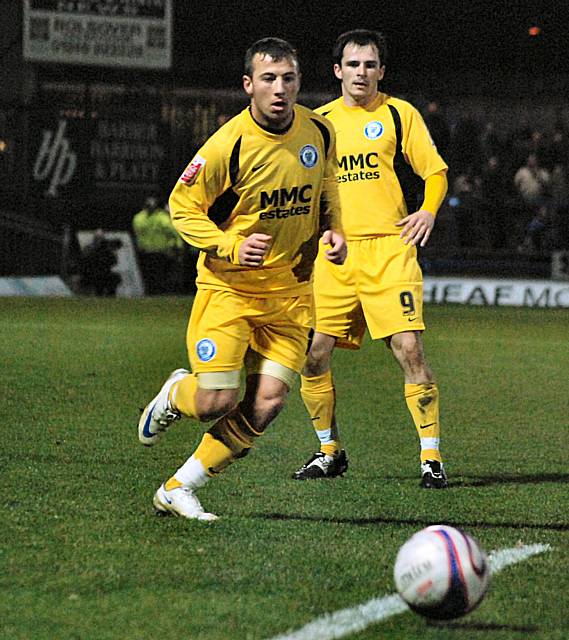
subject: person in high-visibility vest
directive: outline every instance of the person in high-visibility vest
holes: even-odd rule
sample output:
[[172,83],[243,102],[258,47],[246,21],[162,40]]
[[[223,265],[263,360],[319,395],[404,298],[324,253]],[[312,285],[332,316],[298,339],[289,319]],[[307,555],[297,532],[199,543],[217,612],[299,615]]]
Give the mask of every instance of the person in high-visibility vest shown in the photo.
[[172,292],[173,288],[172,283],[177,279],[178,259],[183,243],[182,239],[172,225],[169,212],[158,206],[158,199],[151,196],[146,199],[143,209],[134,216],[132,224],[138,251],[139,261],[147,295],[152,295]]

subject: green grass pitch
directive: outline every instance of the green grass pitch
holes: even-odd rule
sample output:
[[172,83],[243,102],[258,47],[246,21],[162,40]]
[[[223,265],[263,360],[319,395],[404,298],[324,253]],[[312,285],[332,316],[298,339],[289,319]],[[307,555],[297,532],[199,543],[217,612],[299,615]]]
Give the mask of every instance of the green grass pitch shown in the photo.
[[375,624],[356,635],[358,640],[569,639],[569,310],[548,310],[428,306],[425,345],[441,389],[442,446],[451,487],[446,491],[419,490],[418,439],[403,401],[403,378],[383,343],[367,342],[360,354],[338,350],[334,357],[340,421],[351,468],[343,479],[298,483],[289,476],[315,449],[315,439],[295,388],[286,407],[251,455],[201,490],[202,503],[222,518],[212,525],[153,516],[151,501],[155,488],[188,457],[200,438],[204,427],[187,420],[176,424],[156,449],[139,446],[136,431],[139,409],[154,395],[171,369],[186,365],[185,332],[191,299],[5,299],[0,300],[1,477],[0,630],[1,640],[144,640],[149,639],[266,640],[302,627],[320,616],[393,593],[392,567],[398,548],[411,534],[429,524],[446,523],[464,527],[488,550],[524,544],[550,543],[552,550],[496,574],[481,608],[459,620],[434,626],[409,611]]

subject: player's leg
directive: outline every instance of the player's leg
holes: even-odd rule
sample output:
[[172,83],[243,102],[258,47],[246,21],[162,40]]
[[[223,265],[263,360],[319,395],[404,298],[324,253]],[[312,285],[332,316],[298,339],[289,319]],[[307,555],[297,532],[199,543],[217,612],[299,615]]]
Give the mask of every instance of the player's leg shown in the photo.
[[361,253],[360,296],[368,328],[373,339],[385,339],[404,373],[405,381],[405,399],[420,438],[422,486],[438,488],[446,487],[446,482],[439,446],[440,436],[438,389],[431,370],[425,358],[421,334],[425,327],[423,320],[423,287],[422,275],[416,256],[416,247],[404,244],[397,236],[387,236],[365,241],[360,249]]
[[196,497],[195,492],[237,460],[245,457],[266,428],[283,407],[290,386],[281,380],[268,375],[248,375],[246,392],[244,399],[228,413],[218,420],[203,436],[198,446],[191,456],[157,492],[154,499],[154,504],[158,512],[173,512],[188,518],[209,521],[217,518],[212,513],[205,513]]
[[[181,415],[208,420],[231,414],[235,411],[239,395],[240,373],[251,332],[247,318],[249,311],[246,303],[239,297],[224,291],[199,291],[194,302],[187,335],[188,351],[194,374],[179,370],[179,377],[168,387],[168,382],[160,393],[166,398],[172,411]],[[154,505],[158,513],[175,515],[198,520],[208,521],[217,518],[213,514],[205,512],[194,492],[210,478],[199,459],[193,455],[155,492]],[[217,444],[211,437],[208,453],[210,459],[215,457]]]
[[[204,435],[201,442],[193,456],[200,466],[190,465],[197,473],[196,477],[201,485],[210,477],[217,475],[236,460],[245,457],[256,441],[283,408],[290,388],[297,375],[295,371],[279,363],[264,358],[255,352],[249,351],[246,358],[246,366],[248,372],[244,397],[239,404],[214,424]],[[186,479],[191,484],[196,480],[187,475]]]
[[404,373],[405,385],[405,399],[416,428],[420,441],[421,451],[420,455],[422,475],[421,485],[426,488],[446,488],[447,482],[440,451],[439,390],[431,369],[425,357],[421,331],[395,333],[389,341],[392,352]]
[[221,417],[236,405],[238,399],[240,369],[249,334],[248,325],[237,316],[229,326],[216,327],[217,317],[230,317],[235,302],[233,298],[221,294],[225,292],[199,291],[195,298],[188,327],[187,338],[189,358],[192,364],[192,373],[185,369],[177,369],[168,378],[157,395],[146,406],[139,421],[138,429],[140,442],[147,446],[154,446],[166,430],[178,419],[186,417],[207,421]]
[[[170,403],[174,410],[188,416],[204,419],[225,414],[229,415],[234,414],[239,392],[239,372],[223,372],[206,374],[205,384],[201,379],[205,374],[187,374],[174,386]],[[213,514],[205,511],[195,494],[196,490],[203,486],[210,477],[200,459],[196,458],[197,450],[170,478],[159,487],[154,496],[153,502],[157,513],[164,515],[171,514],[201,521],[210,521],[218,518]],[[208,457],[206,463],[218,455],[216,443],[210,436],[210,441],[202,439],[201,451],[206,450]],[[180,391],[187,393],[187,399],[180,395]],[[213,388],[202,388],[200,384],[209,385]],[[235,386],[227,388],[231,383]]]
[[316,331],[314,334],[309,352],[302,372],[300,393],[320,443],[320,452],[326,456],[336,458],[341,450],[339,431],[337,427],[335,414],[336,396],[332,375],[331,366],[332,355],[336,342],[336,338]]
[[[288,392],[300,370],[306,352],[312,315],[312,295],[288,300],[250,300],[242,315],[247,317],[247,327],[254,326],[253,331],[246,341],[251,343],[246,363],[248,373],[245,396],[240,403],[220,419],[206,432],[194,453],[156,493],[154,503],[158,510],[164,512],[173,511],[179,515],[200,520],[216,519],[213,515],[204,512],[195,495],[195,491],[238,459],[245,457],[257,439],[283,407]],[[167,502],[168,498],[179,501],[179,506],[174,510]]]
[[336,394],[331,367],[332,354],[336,345],[358,348],[365,330],[355,286],[355,269],[357,265],[357,249],[350,244],[347,260],[343,266],[332,265],[319,254],[315,268],[315,283],[316,329],[301,376],[301,396],[319,442],[319,449],[291,477],[300,480],[338,477],[348,469],[348,461],[340,439],[340,431],[336,415]]
[[331,368],[332,355],[337,338],[317,331],[314,335],[301,376],[301,396],[320,444],[319,451],[312,455],[293,475],[293,479],[301,480],[338,477],[347,470],[347,459],[346,454],[341,445],[340,436],[335,414],[336,394]]
[[239,371],[227,372],[219,372],[219,375],[211,374],[194,374],[185,369],[176,369],[168,378],[157,395],[146,406],[139,421],[139,441],[146,446],[153,446],[158,443],[163,433],[176,421],[183,417],[193,418],[203,422],[212,420],[223,415],[237,404],[239,391]]

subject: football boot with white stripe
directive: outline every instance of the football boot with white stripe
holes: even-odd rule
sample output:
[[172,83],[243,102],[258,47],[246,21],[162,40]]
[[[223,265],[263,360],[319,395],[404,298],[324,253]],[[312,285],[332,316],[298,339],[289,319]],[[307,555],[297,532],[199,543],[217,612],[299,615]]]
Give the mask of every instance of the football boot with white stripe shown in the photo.
[[441,462],[433,460],[427,460],[421,463],[421,480],[420,487],[430,489],[432,488],[437,489],[443,489],[448,487],[448,483],[443,464]]
[[313,455],[308,461],[293,474],[292,478],[298,480],[329,478],[341,476],[348,470],[348,459],[345,450],[341,450],[337,457],[318,452]]
[[190,373],[185,369],[177,369],[168,378],[155,398],[147,405],[143,411],[138,424],[138,433],[140,442],[146,446],[153,446],[158,442],[163,432],[167,430],[173,422],[181,418],[181,414],[173,409],[169,401],[169,394],[171,389],[174,384]]

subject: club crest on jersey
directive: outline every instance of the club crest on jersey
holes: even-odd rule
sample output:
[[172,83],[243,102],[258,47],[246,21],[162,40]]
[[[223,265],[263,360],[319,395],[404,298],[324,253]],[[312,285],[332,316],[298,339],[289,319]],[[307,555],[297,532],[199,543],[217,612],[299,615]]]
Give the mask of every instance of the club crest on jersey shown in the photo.
[[312,168],[317,164],[318,160],[318,152],[316,148],[311,144],[307,144],[300,149],[299,156],[300,161],[302,165],[306,168]]
[[196,344],[196,353],[200,361],[204,362],[208,362],[214,358],[216,354],[217,350],[216,344],[212,340],[208,338],[200,339]]
[[201,156],[198,153],[189,164],[180,178],[180,181],[189,186],[195,183],[201,171],[205,165],[206,159]]
[[364,129],[364,133],[365,137],[371,140],[378,139],[382,135],[384,131],[384,127],[382,123],[378,121],[370,121],[365,125]]

